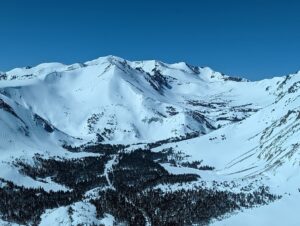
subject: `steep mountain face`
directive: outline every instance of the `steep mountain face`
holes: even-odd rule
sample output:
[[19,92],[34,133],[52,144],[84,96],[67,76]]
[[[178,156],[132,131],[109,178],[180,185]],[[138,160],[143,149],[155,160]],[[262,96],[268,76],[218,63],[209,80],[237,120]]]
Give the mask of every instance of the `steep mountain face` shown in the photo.
[[[0,174],[0,213],[4,225],[8,222],[24,225],[102,225],[124,224],[133,225],[240,225],[248,216],[250,225],[282,225],[283,221],[269,214],[285,206],[296,208],[294,199],[299,199],[298,182],[300,160],[299,156],[300,100],[300,73],[271,79],[253,82],[244,79],[227,76],[206,67],[196,67],[184,63],[168,64],[157,61],[138,61],[132,62],[113,56],[108,56],[80,64],[66,65],[56,63],[42,64],[35,67],[20,68],[0,73],[0,149],[1,153]],[[290,216],[289,225],[299,225],[296,212],[294,216]],[[261,216],[261,221],[254,218],[251,213]]]

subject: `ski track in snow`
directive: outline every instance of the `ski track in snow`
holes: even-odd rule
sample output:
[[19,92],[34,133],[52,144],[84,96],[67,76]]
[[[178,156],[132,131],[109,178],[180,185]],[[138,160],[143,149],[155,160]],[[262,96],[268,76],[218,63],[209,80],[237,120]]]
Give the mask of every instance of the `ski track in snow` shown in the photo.
[[113,165],[116,164],[117,164],[117,157],[118,156],[114,155],[111,160],[108,161],[105,166],[104,173],[105,176],[109,186],[109,188],[115,190],[115,188],[112,183],[109,177],[109,172],[113,171],[112,170]]

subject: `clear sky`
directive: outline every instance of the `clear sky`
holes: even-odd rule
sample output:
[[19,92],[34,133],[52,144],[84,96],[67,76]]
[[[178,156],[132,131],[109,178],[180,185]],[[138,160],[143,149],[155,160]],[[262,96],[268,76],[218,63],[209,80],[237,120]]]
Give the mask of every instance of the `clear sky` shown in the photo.
[[131,60],[157,59],[169,63],[183,61],[200,66],[209,66],[218,71],[228,74],[242,76],[254,80],[277,75],[283,75],[300,70],[300,1],[293,0],[126,0],[11,0],[0,0],[0,70],[5,71],[15,67],[19,67],[47,62],[57,61],[68,64],[78,62],[82,62],[106,55],[116,55]]

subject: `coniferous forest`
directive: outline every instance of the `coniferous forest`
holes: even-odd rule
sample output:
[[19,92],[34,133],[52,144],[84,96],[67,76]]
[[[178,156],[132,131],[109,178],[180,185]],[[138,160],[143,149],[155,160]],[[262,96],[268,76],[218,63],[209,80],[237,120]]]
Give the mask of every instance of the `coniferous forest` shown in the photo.
[[[206,225],[211,221],[243,208],[250,208],[271,202],[280,197],[270,193],[267,187],[262,186],[245,192],[234,192],[227,189],[218,189],[226,184],[218,184],[212,187],[206,186],[206,182],[198,183],[198,185],[191,188],[182,188],[185,183],[201,181],[201,175],[195,174],[170,174],[160,163],[193,168],[201,170],[214,170],[213,166],[203,166],[201,161],[193,162],[179,161],[185,158],[180,153],[176,153],[171,149],[166,149],[160,152],[153,152],[149,148],[126,151],[125,146],[119,145],[108,145],[99,144],[78,147],[64,146],[67,150],[74,152],[91,152],[99,155],[73,159],[53,158],[46,158],[36,153],[32,165],[17,159],[13,164],[22,174],[41,181],[49,177],[53,181],[66,187],[68,191],[46,191],[41,188],[37,189],[18,186],[9,181],[1,180],[0,195],[0,212],[5,220],[22,224],[39,225],[41,214],[46,210],[69,205],[77,201],[86,199],[85,193],[96,188],[97,193],[88,201],[96,207],[98,219],[108,213],[114,216],[117,221],[129,225],[145,225],[149,223],[153,225]],[[160,186],[175,187],[176,189],[165,190]],[[105,169],[110,162],[110,170]]]

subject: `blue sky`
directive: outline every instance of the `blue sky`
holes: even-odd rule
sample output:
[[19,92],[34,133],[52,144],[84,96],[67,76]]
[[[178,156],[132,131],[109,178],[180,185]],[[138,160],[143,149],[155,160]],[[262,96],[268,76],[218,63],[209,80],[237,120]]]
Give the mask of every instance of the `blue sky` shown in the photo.
[[242,76],[253,80],[295,72],[300,69],[300,1],[294,0],[285,1],[274,0],[151,0],[50,0],[1,0],[0,5],[0,70],[4,71],[17,67],[55,61],[66,63],[82,62],[106,55],[116,55],[131,60],[137,60],[156,59],[171,63],[181,61],[200,66],[209,66],[218,71],[228,74]]

